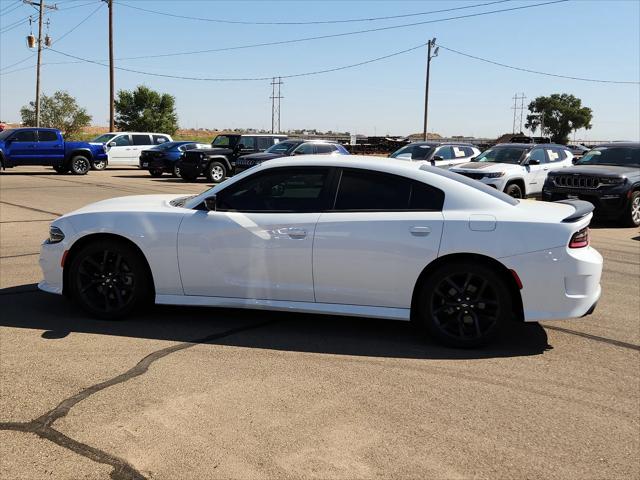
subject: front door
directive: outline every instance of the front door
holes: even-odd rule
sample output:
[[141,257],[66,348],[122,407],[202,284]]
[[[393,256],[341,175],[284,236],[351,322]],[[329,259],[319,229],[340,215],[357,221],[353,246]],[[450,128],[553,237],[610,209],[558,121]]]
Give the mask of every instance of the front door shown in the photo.
[[[549,168],[549,167],[545,151],[542,147],[531,149],[525,168],[527,169],[527,189],[526,194],[528,195],[541,193]],[[537,164],[531,164],[531,160],[534,160],[538,162]]]
[[328,212],[322,213],[317,224],[314,242],[313,265],[316,302],[399,308],[410,308],[413,289],[420,274],[426,265],[437,258],[443,226],[442,206],[445,195],[439,190],[419,182],[398,176],[355,169],[345,169],[341,174],[334,208]]
[[312,251],[314,231],[319,216],[329,200],[329,168],[276,168],[257,173],[218,192],[216,199],[216,211],[196,210],[182,222],[178,237],[178,256],[184,293],[190,295],[288,301],[313,302]]
[[15,133],[11,138],[9,148],[9,157],[12,165],[18,166],[23,165],[37,165],[39,160],[37,148],[37,138],[35,130],[22,130]]
[[110,140],[108,143],[109,148],[108,153],[108,163],[111,165],[125,165],[129,163],[129,159],[131,155],[132,146],[130,136],[129,134],[120,134]]

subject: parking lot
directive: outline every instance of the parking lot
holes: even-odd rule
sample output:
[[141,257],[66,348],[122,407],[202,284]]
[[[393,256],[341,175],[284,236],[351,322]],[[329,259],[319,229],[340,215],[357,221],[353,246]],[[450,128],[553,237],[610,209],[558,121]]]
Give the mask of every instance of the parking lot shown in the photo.
[[0,173],[0,470],[2,478],[162,479],[237,478],[639,478],[640,463],[640,232],[607,224],[593,224],[592,243],[604,255],[603,296],[594,314],[582,319],[513,326],[496,344],[481,350],[451,350],[418,337],[408,324],[399,322],[252,311],[158,307],[123,323],[92,320],[62,298],[37,291],[39,247],[53,218],[91,202],[117,196],[153,193],[197,193],[208,186],[205,182],[190,184],[170,177],[154,178],[135,168],[91,172],[85,176],[57,175],[50,169],[30,167]]

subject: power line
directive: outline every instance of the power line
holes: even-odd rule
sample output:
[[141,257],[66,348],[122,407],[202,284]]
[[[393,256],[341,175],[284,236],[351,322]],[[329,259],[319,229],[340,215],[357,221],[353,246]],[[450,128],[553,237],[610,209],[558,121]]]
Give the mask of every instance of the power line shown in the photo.
[[57,43],[70,34],[83,24],[88,20],[104,6],[105,5],[101,2],[96,9],[95,9],[88,15],[77,24],[68,31],[58,38],[54,43]]
[[306,25],[329,24],[364,22],[387,20],[440,13],[479,7],[502,3],[506,3],[513,0],[496,0],[490,2],[424,12],[418,12],[399,15],[376,17],[349,19],[327,20],[305,21],[238,21],[226,19],[208,18],[182,15],[148,9],[119,2],[113,2],[132,9],[169,17],[208,22],[229,24],[252,25]]
[[8,32],[26,23],[28,23],[29,19],[25,18],[17,21],[5,27],[1,30],[0,31],[0,35]]
[[[143,71],[122,67],[113,67],[119,70],[134,73],[151,76],[184,80],[203,81],[228,82],[235,81],[260,81],[271,80],[274,76],[252,77],[239,77],[235,78],[223,77],[194,77],[174,75]],[[279,78],[294,78],[315,75],[349,69],[390,58],[396,56],[424,47],[427,43],[425,43],[403,50],[379,57],[348,65],[301,73],[279,76]],[[67,57],[101,66],[108,67],[108,64],[103,63],[69,54],[50,48],[49,50]]]
[[4,9],[5,10],[0,11],[0,14],[5,15],[17,10],[22,4],[22,0],[19,0],[13,4],[11,4]]
[[570,76],[545,72],[509,65],[491,60],[465,53],[439,44],[440,48],[463,56],[487,63],[502,67],[524,72],[547,76],[587,82],[617,84],[640,84],[640,81],[629,81],[607,80]]
[[343,37],[374,32],[391,30],[454,20],[488,15],[492,14],[532,8],[541,6],[568,2],[570,0],[552,0],[541,3],[531,4],[503,9],[489,11],[430,20],[392,26],[381,27],[362,30],[294,39],[236,46],[202,50],[151,55],[147,55],[131,57],[122,57],[117,60],[129,60],[155,58],[159,58],[217,52],[239,50],[260,47],[290,44],[323,39]]

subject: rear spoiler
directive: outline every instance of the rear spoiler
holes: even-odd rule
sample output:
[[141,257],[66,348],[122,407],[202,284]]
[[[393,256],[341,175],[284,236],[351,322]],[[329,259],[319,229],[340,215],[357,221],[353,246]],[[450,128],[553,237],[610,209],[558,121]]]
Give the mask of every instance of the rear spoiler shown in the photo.
[[587,201],[579,200],[560,200],[553,203],[560,203],[569,205],[575,208],[574,213],[567,217],[562,220],[563,223],[572,223],[577,221],[585,217],[591,213],[595,208],[593,204]]

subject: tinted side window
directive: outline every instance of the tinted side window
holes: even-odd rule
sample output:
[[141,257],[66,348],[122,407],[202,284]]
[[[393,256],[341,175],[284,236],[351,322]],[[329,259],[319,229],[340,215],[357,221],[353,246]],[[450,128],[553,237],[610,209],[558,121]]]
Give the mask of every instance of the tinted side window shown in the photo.
[[452,148],[453,152],[453,156],[457,159],[462,158],[469,156],[467,152],[468,149],[464,147],[458,146],[453,146]]
[[38,131],[38,140],[41,142],[51,142],[56,141],[58,140],[58,136],[55,132],[47,130],[42,130]]
[[315,153],[314,145],[310,143],[304,143],[299,146],[295,149],[294,154],[302,155],[303,154],[311,154]]
[[163,135],[152,135],[153,143],[154,144],[161,144],[166,142],[170,140],[165,136]]
[[444,203],[444,192],[438,189],[417,181],[411,181],[411,191],[409,205],[409,209],[413,210],[428,211],[441,211]]
[[240,140],[240,142],[243,146],[242,149],[245,150],[255,150],[256,148],[256,139],[255,137],[247,136],[248,137],[243,136]]
[[139,135],[134,134],[132,137],[133,145],[151,145],[151,143],[149,135]]
[[130,145],[129,136],[127,135],[122,135],[116,137],[109,142],[110,143],[114,142],[115,144],[116,142],[116,146],[128,146]]
[[274,144],[273,139],[270,137],[258,137],[257,139],[258,149],[261,150],[265,150]]
[[562,148],[556,147],[552,147],[554,148],[550,148],[546,149],[549,162],[556,162],[561,161],[567,158],[567,156],[566,151]]
[[529,160],[538,160],[540,164],[546,163],[547,162],[544,150],[541,148],[536,148],[531,151],[529,158]]
[[37,141],[36,138],[36,132],[32,130],[27,130],[29,131],[20,131],[15,134],[13,138],[13,141],[18,142],[33,142]]
[[326,168],[305,168],[303,169],[275,169],[252,176],[220,192],[217,204],[219,210],[249,212],[319,212],[325,210],[327,206],[328,189],[327,180],[330,170]]
[[316,153],[319,154],[330,154],[334,152],[335,150],[333,145],[329,144],[317,144],[315,145],[316,149]]
[[474,150],[470,147],[462,147],[462,149],[467,157],[471,157],[475,156],[475,154]]
[[445,160],[449,160],[455,158],[454,154],[451,147],[439,147],[435,154],[436,156],[440,156]]

